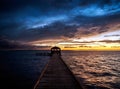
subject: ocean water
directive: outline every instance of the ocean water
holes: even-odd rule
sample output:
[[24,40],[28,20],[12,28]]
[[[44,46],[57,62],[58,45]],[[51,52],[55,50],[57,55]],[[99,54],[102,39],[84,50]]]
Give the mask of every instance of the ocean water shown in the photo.
[[62,53],[62,57],[67,64],[70,68],[74,74],[81,83],[86,89],[120,89],[120,50],[119,52],[111,51],[113,52],[108,51],[104,52],[99,51],[95,52],[91,51],[92,52],[73,51],[65,51]]
[[[63,59],[77,78],[86,89],[120,89],[120,52],[92,52],[72,51],[62,51],[62,57]],[[1,83],[0,85],[0,89],[33,89],[33,88],[41,73],[41,72],[49,60],[51,58],[48,56],[36,56],[36,53],[45,53],[50,51],[0,51],[0,79]]]
[[36,53],[47,52],[45,51],[0,51],[0,81],[1,81],[0,85],[0,89],[33,89],[34,86],[40,75],[42,70],[46,64],[49,60],[49,56],[36,56]]

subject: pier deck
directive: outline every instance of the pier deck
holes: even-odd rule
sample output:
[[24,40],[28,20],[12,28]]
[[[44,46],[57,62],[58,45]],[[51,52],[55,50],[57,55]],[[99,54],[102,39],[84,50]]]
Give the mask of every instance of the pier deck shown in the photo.
[[82,89],[82,88],[78,82],[72,74],[68,67],[66,65],[63,61],[59,55],[55,54],[51,57],[51,58],[49,62],[43,71],[39,79],[34,87],[34,89]]

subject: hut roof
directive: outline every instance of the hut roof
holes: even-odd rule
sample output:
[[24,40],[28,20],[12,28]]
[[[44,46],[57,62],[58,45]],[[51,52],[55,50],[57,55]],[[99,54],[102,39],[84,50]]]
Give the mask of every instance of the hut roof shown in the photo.
[[61,48],[54,46],[56,47],[52,47],[51,49],[59,49]]

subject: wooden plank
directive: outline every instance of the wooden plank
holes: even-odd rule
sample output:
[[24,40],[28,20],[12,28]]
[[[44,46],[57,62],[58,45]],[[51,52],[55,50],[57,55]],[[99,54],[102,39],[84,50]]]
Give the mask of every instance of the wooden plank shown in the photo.
[[62,60],[60,56],[56,54],[54,54],[51,58],[49,62],[42,73],[35,86],[34,85],[34,89],[83,89],[80,84],[79,84],[75,78],[72,74],[70,70],[69,69]]

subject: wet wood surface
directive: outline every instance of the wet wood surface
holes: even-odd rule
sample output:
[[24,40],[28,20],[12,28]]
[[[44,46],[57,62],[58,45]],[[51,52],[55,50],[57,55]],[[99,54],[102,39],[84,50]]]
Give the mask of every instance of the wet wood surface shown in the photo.
[[82,89],[81,85],[80,85],[73,75],[69,69],[63,61],[59,55],[55,54],[51,57],[51,58],[49,62],[44,69],[42,73],[35,86],[34,85],[34,89]]

